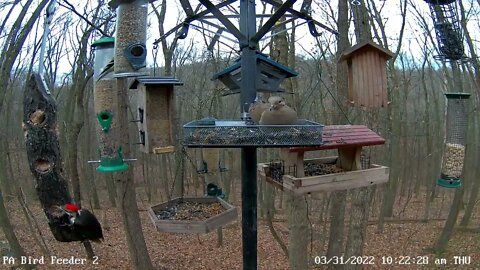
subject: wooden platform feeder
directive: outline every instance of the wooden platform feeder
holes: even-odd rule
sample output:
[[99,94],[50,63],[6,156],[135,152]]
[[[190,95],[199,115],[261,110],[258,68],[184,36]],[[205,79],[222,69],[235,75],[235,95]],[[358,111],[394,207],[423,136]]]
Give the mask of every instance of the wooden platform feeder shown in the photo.
[[[256,53],[257,73],[255,77],[257,89],[257,92],[271,92],[269,93],[284,92],[279,88],[284,79],[297,76],[297,72],[277,62],[272,60],[265,55],[258,52]],[[240,58],[237,63],[214,75],[212,79],[213,80],[219,79],[231,92],[229,94],[239,93],[242,77]]]
[[338,62],[347,61],[348,69],[348,95],[349,103],[354,106],[361,106],[371,108],[376,108],[388,106],[387,86],[386,61],[392,58],[395,55],[390,51],[372,42],[362,42],[344,51]]
[[[385,140],[365,126],[355,125],[336,125],[334,126],[325,126],[322,135],[324,143],[320,146],[316,147],[295,147],[288,149],[282,149],[282,159],[284,163],[285,173],[280,181],[271,178],[270,163],[260,163],[257,167],[259,178],[264,180],[281,190],[288,190],[296,194],[304,194],[320,192],[351,189],[384,183],[388,181],[389,177],[389,168],[381,165],[371,164],[366,168],[362,168],[360,157],[361,151],[363,146],[376,145],[384,144]],[[330,164],[338,169],[338,172],[321,175],[316,175],[305,177],[305,162],[320,164]],[[308,151],[327,150],[330,149],[338,149],[338,157],[321,158],[304,160],[304,153]]]
[[138,105],[137,110],[138,119],[136,120],[139,130],[140,150],[146,153],[162,154],[163,153],[170,153],[175,151],[174,145],[173,120],[175,111],[174,86],[183,85],[183,82],[171,77],[138,77],[130,84],[130,89],[136,89]]
[[[216,197],[184,197],[174,199],[157,205],[151,206],[148,210],[149,215],[154,225],[159,232],[176,233],[186,233],[190,234],[207,233],[234,221],[237,219],[237,209],[233,206],[220,198]],[[186,203],[202,206],[201,208],[187,209],[189,211],[180,210],[180,205]],[[210,205],[215,209],[203,210],[203,206],[208,208]],[[203,215],[201,211],[211,212]]]

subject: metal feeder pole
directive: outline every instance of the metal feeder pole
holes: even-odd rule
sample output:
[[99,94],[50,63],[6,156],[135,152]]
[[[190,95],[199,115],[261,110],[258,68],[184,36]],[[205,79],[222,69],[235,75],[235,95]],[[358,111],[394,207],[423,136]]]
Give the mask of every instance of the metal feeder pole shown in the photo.
[[[256,170],[257,162],[256,147],[243,147],[241,151],[241,160],[242,182],[241,186],[242,206],[242,226],[243,270],[253,270],[257,269],[257,179]],[[257,42],[251,40],[251,38],[256,32],[255,0],[240,0],[240,30],[246,39],[240,41],[241,57],[241,72],[242,74],[240,98],[242,114],[249,108],[244,105],[253,103],[256,96],[256,54]]]

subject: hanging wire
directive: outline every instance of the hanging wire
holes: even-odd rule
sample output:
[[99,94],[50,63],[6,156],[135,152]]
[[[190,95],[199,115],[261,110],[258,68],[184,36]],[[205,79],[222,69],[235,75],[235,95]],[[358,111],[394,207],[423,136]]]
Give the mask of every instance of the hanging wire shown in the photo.
[[153,76],[156,76],[157,61],[158,51],[158,43],[154,44],[154,45],[152,49],[152,54],[154,59],[153,68]]

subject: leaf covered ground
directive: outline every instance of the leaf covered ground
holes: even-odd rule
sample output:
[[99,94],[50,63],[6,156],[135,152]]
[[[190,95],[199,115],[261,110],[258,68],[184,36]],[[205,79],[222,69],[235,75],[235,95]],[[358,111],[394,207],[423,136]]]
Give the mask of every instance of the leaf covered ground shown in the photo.
[[[374,264],[364,265],[363,269],[480,269],[480,229],[456,230],[450,242],[447,252],[440,254],[433,253],[431,249],[441,231],[445,221],[441,219],[423,223],[415,219],[409,219],[408,215],[422,210],[413,200],[401,220],[387,221],[383,233],[377,233],[376,217],[371,217],[372,222],[367,229],[367,238],[364,249],[365,259]],[[44,238],[50,254],[43,254],[34,239],[21,208],[14,200],[7,204],[11,219],[20,241],[31,260],[44,258],[43,262],[38,265],[38,269],[131,269],[129,262],[128,251],[120,215],[116,209],[94,210],[104,227],[105,241],[101,244],[93,243],[97,258],[94,262],[87,260],[82,243],[62,243],[55,241],[48,229],[46,219],[38,205],[34,204],[30,206]],[[143,229],[151,259],[156,269],[242,269],[241,238],[240,218],[234,223],[223,228],[223,246],[217,247],[217,232],[201,235],[171,234],[157,232],[146,212],[147,204],[139,202],[139,206]],[[258,230],[258,261],[259,269],[288,269],[288,261],[277,243],[272,236],[265,221],[260,220]],[[315,264],[315,257],[319,255],[317,263],[324,254],[328,230],[323,228],[323,224],[315,224],[312,236],[312,245],[309,251],[311,269],[327,269],[325,265]],[[273,223],[283,241],[288,241],[288,225],[285,218],[280,215]],[[1,269],[11,269],[7,255],[0,264]],[[462,264],[459,257],[456,265],[454,256],[465,256],[470,260],[470,264]],[[441,259],[445,259],[447,266],[435,264],[442,262]],[[474,219],[471,224],[479,225],[478,219]],[[5,237],[1,235],[0,240],[5,241]],[[235,205],[241,205],[238,201]],[[74,264],[76,258],[78,264]]]

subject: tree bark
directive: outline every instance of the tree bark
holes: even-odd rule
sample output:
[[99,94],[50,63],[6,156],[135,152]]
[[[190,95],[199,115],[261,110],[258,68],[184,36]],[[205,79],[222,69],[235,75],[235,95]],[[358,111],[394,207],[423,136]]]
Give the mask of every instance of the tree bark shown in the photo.
[[38,74],[33,74],[28,80],[24,98],[24,114],[23,123],[25,131],[25,141],[30,169],[37,181],[36,190],[41,204],[49,223],[50,228],[56,240],[64,242],[77,241],[82,240],[75,237],[71,229],[71,226],[67,226],[69,221],[65,217],[63,211],[57,207],[72,202],[68,189],[68,185],[63,176],[62,161],[61,159],[56,127],[56,105],[53,99],[47,91],[41,78]]
[[[117,183],[118,195],[117,199],[124,226],[132,265],[134,269],[145,270],[153,269],[146,245],[139,214],[136,198],[135,187],[133,179],[133,172],[131,168],[126,171],[115,173],[115,179]],[[127,78],[118,78],[117,83],[119,108],[118,112],[120,136],[120,144],[123,150],[124,157],[130,157],[131,155],[129,144],[128,119],[127,116],[128,107]]]
[[[346,209],[347,190],[336,191],[331,194],[330,225],[329,239],[327,253],[327,258],[331,258],[334,256],[341,256],[344,238],[345,207]],[[337,77],[336,81],[337,85],[336,93],[336,97],[338,101],[338,109],[333,120],[336,123],[341,124],[345,124],[348,122],[346,117],[348,117],[341,112],[347,113],[348,109],[347,105],[348,88],[347,81],[347,63],[343,62],[337,64],[337,68],[336,73]],[[348,0],[339,0],[337,26],[339,33],[337,40],[337,58],[339,58],[341,53],[350,46],[348,35]],[[334,269],[335,268],[340,266],[333,265]]]

